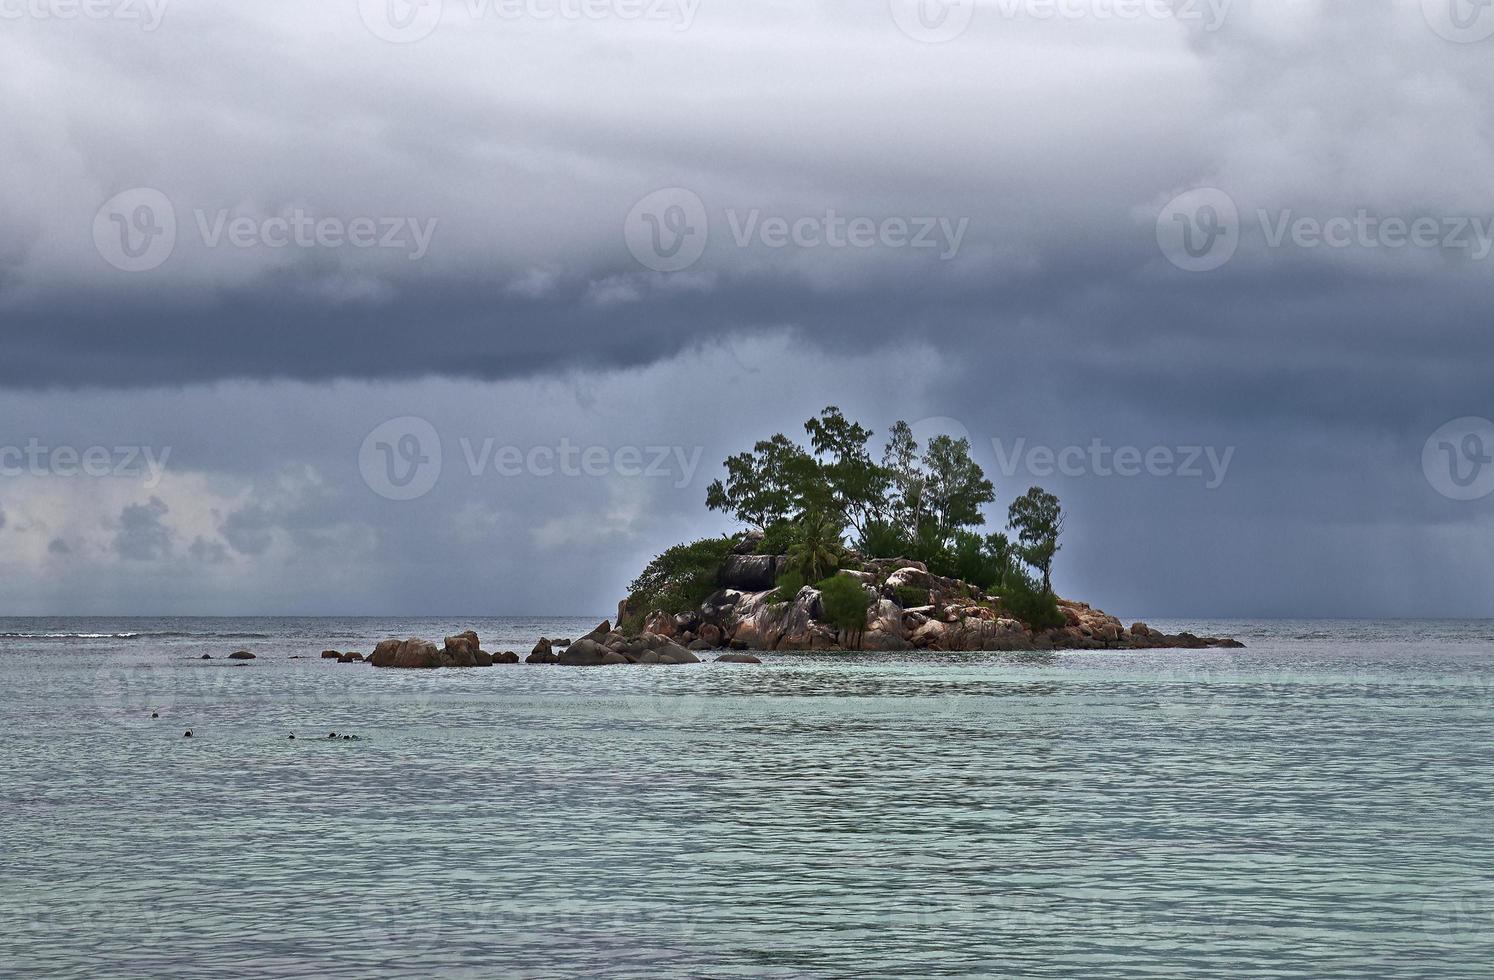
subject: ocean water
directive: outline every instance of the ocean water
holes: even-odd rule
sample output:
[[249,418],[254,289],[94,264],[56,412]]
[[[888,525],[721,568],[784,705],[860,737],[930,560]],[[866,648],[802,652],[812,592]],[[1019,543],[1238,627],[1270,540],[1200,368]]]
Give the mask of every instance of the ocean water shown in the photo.
[[[513,666],[438,672],[389,671],[317,660],[322,648],[369,650],[378,638],[478,629],[486,649],[526,652],[539,634],[578,636],[600,620],[0,619],[0,975],[64,977],[873,977],[1470,977],[1494,972],[1494,622],[1152,622],[1157,628],[1239,636],[1246,650],[973,654],[772,654],[762,666],[575,668]],[[259,655],[244,667],[221,658],[239,647]]]

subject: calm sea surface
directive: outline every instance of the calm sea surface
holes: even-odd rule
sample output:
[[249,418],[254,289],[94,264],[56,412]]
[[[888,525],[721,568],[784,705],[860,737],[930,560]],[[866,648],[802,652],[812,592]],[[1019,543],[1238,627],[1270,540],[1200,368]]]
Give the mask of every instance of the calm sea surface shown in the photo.
[[[580,636],[601,616],[581,620],[173,619],[0,619],[0,975],[94,977],[638,976],[1455,977],[1494,975],[1494,622],[1152,622],[1156,627],[1238,635],[1247,650],[1033,655],[765,655],[765,666],[570,668],[527,666],[436,672],[389,671],[316,659],[324,647],[368,652],[379,638],[478,629],[487,650],[527,652],[539,634]],[[245,667],[221,658],[242,647],[259,655]]]

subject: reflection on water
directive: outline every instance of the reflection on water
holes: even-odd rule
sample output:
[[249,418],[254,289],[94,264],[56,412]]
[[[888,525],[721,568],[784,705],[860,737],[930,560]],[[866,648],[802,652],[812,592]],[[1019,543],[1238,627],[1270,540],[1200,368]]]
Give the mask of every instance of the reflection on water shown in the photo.
[[[120,622],[6,620],[0,633],[96,633],[102,636],[0,636],[0,718],[9,737],[1,770],[0,974],[79,976],[853,976],[1473,976],[1494,955],[1494,811],[1494,649],[1488,624],[1201,624],[1199,631],[1241,634],[1251,647],[1237,651],[952,655],[769,655],[763,667],[607,668],[498,667],[474,671],[396,672],[316,660],[323,645],[366,650],[379,636],[446,633],[469,623],[272,620]],[[527,649],[539,633],[579,636],[593,622],[475,622],[489,649]],[[261,657],[244,668],[194,657],[248,645]]]

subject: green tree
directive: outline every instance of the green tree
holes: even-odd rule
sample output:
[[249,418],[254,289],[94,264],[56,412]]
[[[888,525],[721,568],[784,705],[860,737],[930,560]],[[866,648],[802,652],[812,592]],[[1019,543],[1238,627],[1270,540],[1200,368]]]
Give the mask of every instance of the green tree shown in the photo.
[[900,526],[889,521],[876,520],[869,523],[861,532],[857,540],[857,547],[864,556],[870,558],[888,558],[911,557],[912,553],[908,537]]
[[695,609],[716,589],[719,572],[735,543],[734,539],[724,537],[703,539],[690,543],[677,545],[656,556],[630,585],[628,605],[643,615],[656,610],[675,614]]
[[947,575],[968,582],[986,591],[996,591],[1011,563],[1010,544],[1005,534],[992,534],[983,536],[968,530],[956,531],[949,549]]
[[724,463],[727,473],[726,481],[716,480],[707,488],[707,508],[725,512],[747,525],[765,531],[772,525],[796,516],[803,510],[806,498],[815,494],[818,467],[814,458],[782,434],[776,434],[772,438],[758,442],[751,453],[742,453],[727,459]]
[[931,440],[922,460],[927,476],[924,491],[927,502],[927,515],[934,523],[936,539],[943,545],[960,529],[984,525],[981,507],[995,500],[994,486],[985,477],[982,469],[970,456],[970,442],[965,438],[956,439],[940,433]]
[[793,523],[793,532],[787,556],[790,565],[799,571],[804,580],[817,581],[834,571],[838,566],[843,550],[841,546],[843,529],[837,513],[818,506],[810,506]]
[[[911,541],[916,535],[924,515],[924,491],[926,476],[919,464],[919,447],[908,424],[900,420],[892,426],[882,460],[882,467],[888,482],[888,522],[900,528],[903,542]],[[884,557],[899,557],[895,553]]]
[[836,629],[842,639],[848,646],[859,647],[865,628],[868,610],[871,606],[872,596],[857,580],[847,575],[835,575],[817,583],[825,620]]
[[886,506],[886,493],[889,480],[886,471],[874,462],[866,448],[873,432],[846,418],[836,406],[827,406],[818,417],[805,422],[805,429],[811,439],[811,447],[820,464],[821,475],[831,503],[840,513],[843,524],[862,534],[872,522],[882,519]]
[[1009,524],[1018,536],[1018,555],[1042,574],[1042,591],[1051,595],[1051,570],[1054,557],[1060,547],[1058,540],[1063,528],[1063,514],[1058,497],[1037,487],[1031,487],[1027,493],[1013,501],[1009,510]]

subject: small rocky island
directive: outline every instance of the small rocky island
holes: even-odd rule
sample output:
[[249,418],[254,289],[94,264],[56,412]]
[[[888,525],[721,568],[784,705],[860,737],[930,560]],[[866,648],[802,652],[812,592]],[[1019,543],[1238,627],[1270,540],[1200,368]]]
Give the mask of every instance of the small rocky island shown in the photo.
[[[993,651],[1241,647],[1237,640],[1181,633],[1169,636],[1138,622],[1125,627],[1120,620],[1087,604],[1054,597],[1062,623],[1033,626],[1004,608],[1001,598],[963,581],[931,573],[924,563],[910,559],[867,559],[835,574],[853,582],[867,597],[865,620],[860,629],[838,628],[827,611],[821,588],[805,585],[789,596],[773,584],[791,562],[789,556],[754,554],[762,537],[751,533],[742,536],[720,566],[719,586],[694,610],[673,614],[657,610],[645,612],[627,598],[619,604],[618,623],[643,625],[639,635],[665,637],[696,651],[726,648],[741,650]],[[611,637],[628,643],[627,628]]]
[[[706,505],[745,526],[735,533],[677,545],[656,556],[632,583],[616,617],[573,643],[541,639],[524,663],[574,665],[698,663],[697,653],[722,650],[716,661],[757,662],[751,651],[999,651],[1239,647],[1234,639],[1163,634],[1139,622],[1129,625],[1087,604],[1059,598],[1050,584],[1066,516],[1056,496],[1034,486],[1010,502],[1007,531],[981,534],[997,491],[972,458],[969,440],[936,433],[921,447],[907,423],[894,423],[879,462],[868,448],[873,433],[831,406],[804,424],[809,449],[779,433],[724,461],[726,477],[707,488]],[[384,641],[369,659],[378,667],[457,667],[519,662],[516,654],[487,654],[471,631],[446,639],[443,649],[420,639]]]

